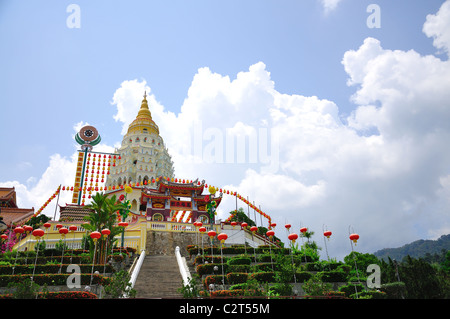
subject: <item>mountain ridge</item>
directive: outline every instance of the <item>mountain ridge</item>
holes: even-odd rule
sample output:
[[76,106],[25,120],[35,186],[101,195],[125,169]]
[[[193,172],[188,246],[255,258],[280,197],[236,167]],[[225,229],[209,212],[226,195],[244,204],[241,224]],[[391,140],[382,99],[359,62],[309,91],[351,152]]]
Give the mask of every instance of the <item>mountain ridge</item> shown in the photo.
[[400,261],[408,255],[414,258],[418,258],[423,257],[428,254],[441,254],[443,250],[450,250],[450,234],[440,236],[437,240],[428,240],[420,239],[396,248],[384,248],[377,251],[373,253],[377,258],[387,261],[389,256],[393,260],[395,259]]

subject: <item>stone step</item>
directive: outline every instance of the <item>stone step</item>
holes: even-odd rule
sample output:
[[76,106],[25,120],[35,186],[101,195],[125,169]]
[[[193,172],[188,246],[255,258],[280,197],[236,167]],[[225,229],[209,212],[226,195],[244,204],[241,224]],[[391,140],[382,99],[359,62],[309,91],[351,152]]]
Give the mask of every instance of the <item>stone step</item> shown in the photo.
[[136,281],[134,289],[137,291],[136,298],[179,298],[183,296],[176,290],[182,287],[182,279],[176,259],[175,255],[150,255],[146,256]]

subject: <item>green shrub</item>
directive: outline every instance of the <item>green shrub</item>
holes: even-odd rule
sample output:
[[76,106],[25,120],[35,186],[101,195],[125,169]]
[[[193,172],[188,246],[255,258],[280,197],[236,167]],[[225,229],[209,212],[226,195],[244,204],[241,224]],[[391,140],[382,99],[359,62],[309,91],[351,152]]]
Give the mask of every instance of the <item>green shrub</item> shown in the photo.
[[273,259],[271,255],[267,254],[262,254],[264,255],[259,255],[257,258],[258,262],[267,263],[269,263],[274,260]]
[[277,283],[269,287],[268,293],[269,295],[286,296],[291,296],[293,291],[292,286],[288,284]]
[[313,275],[311,273],[307,272],[296,272],[295,275],[296,281],[299,282],[305,282],[310,279]]
[[229,265],[231,266],[227,266],[227,272],[241,272],[250,273],[251,271],[251,266],[249,265]]
[[274,271],[278,269],[278,265],[274,260],[274,263],[262,263],[254,265],[255,272],[264,271]]
[[[387,299],[387,295],[385,292],[377,291],[369,290],[371,291],[362,291],[358,293],[358,298],[365,299]],[[356,298],[356,294],[352,294],[351,296],[352,298]]]
[[345,272],[341,271],[323,271],[318,273],[322,281],[327,282],[347,282],[347,275]]
[[234,257],[227,260],[227,264],[230,265],[250,265],[252,262],[250,258],[249,257],[245,257],[242,256],[238,257]]
[[211,276],[207,276],[203,281],[203,284],[205,288],[205,289],[209,289],[209,285],[212,284],[219,285],[224,284],[228,284],[226,275],[224,278],[226,282],[222,283],[223,278],[222,275],[209,275]]
[[223,258],[220,256],[216,256],[206,255],[204,256],[200,255],[195,257],[194,264],[202,264],[206,262],[209,263],[222,263],[222,260],[224,260],[225,262],[226,258],[225,257]]
[[[67,268],[68,264],[62,264],[62,268],[59,262],[51,262],[44,265],[37,264],[34,268],[34,264],[22,265],[16,265],[14,270],[15,274],[33,274],[33,270],[35,274],[54,274],[59,273],[60,267],[61,267],[61,273],[67,273]],[[113,273],[113,267],[109,264],[104,265],[102,264],[95,264],[94,267],[94,272],[97,271],[102,274],[105,269],[106,273]],[[91,273],[92,269],[92,264],[79,264],[81,273]],[[12,274],[12,266],[0,266],[0,275],[8,275]]]
[[358,293],[364,290],[364,286],[361,284],[353,284],[349,283],[349,284],[339,287],[339,289],[338,290],[345,293],[346,297],[350,298],[351,296],[351,295],[355,294],[355,288]]
[[242,289],[237,289],[233,290],[218,290],[211,292],[211,297],[228,298],[237,296],[241,296],[245,295],[246,291]]
[[259,282],[267,283],[268,282],[274,282],[276,281],[275,277],[275,273],[273,272],[267,271],[269,272],[257,272],[250,275],[250,278],[257,280]]
[[249,276],[247,273],[229,273],[226,275],[227,281],[230,284],[244,283],[248,280]]
[[[67,285],[67,278],[73,274],[67,273],[62,273],[60,274],[56,273],[54,274],[37,274],[33,277],[33,281],[37,284],[42,286],[43,285],[53,286],[58,285]],[[30,274],[24,274],[22,275],[0,275],[0,287],[7,287],[9,283],[13,282],[14,283],[21,282],[29,278],[30,278]],[[110,283],[111,279],[103,276],[94,274],[93,277],[92,284],[97,284],[106,285]],[[81,285],[89,285],[91,280],[91,274],[89,273],[80,274],[81,281]]]
[[[227,271],[227,264],[219,264],[213,263],[209,263],[207,264],[201,264],[197,265],[196,270],[197,274],[200,276],[211,274],[221,274],[222,272],[222,266],[223,268],[223,272],[226,273]],[[215,272],[214,267],[217,266],[217,270]]]
[[381,284],[381,290],[384,291],[389,299],[399,299],[406,295],[406,286],[404,282],[395,282],[391,283]]

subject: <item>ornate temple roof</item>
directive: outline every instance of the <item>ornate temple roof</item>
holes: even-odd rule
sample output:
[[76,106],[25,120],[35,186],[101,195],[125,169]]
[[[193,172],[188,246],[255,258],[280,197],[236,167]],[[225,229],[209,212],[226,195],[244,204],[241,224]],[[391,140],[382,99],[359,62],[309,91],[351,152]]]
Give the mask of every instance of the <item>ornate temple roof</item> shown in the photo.
[[12,223],[16,224],[20,224],[24,222],[34,215],[34,208],[29,209],[27,208],[19,208],[17,205],[15,187],[9,188],[0,188],[0,217],[2,217],[5,224],[9,226]]
[[13,187],[9,188],[5,187],[1,187],[3,188],[0,188],[0,207],[13,207],[17,208],[16,199],[16,195],[15,188]]
[[60,206],[60,214],[59,221],[63,222],[64,221],[85,221],[84,216],[86,216],[93,210],[91,210],[85,206],[72,204],[66,204],[66,206]]
[[158,190],[159,192],[164,193],[166,189],[173,190],[194,190],[197,195],[199,195],[203,192],[204,186],[204,181],[198,183],[198,179],[189,183],[175,182],[170,181],[161,177],[159,179],[159,183]]

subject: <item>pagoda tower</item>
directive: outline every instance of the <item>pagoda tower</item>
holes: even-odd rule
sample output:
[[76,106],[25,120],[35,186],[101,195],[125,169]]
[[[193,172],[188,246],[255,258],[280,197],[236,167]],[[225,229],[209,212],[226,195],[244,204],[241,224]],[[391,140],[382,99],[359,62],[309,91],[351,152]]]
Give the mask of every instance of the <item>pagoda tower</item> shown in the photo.
[[120,155],[120,159],[116,162],[116,166],[112,168],[106,182],[106,186],[115,186],[127,184],[149,185],[147,187],[155,186],[151,181],[161,176],[170,178],[174,178],[174,173],[173,162],[165,145],[163,139],[159,134],[159,128],[153,120],[149,109],[145,91],[141,106],[135,120],[129,125],[127,133],[123,137],[122,143],[120,148],[114,151]]

